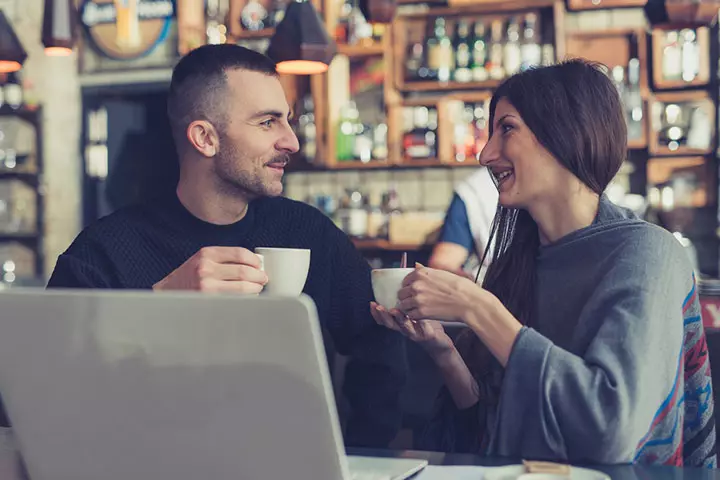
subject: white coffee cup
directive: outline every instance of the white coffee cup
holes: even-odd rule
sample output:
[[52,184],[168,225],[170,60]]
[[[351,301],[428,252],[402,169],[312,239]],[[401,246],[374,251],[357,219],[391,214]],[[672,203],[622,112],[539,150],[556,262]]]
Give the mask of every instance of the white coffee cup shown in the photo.
[[261,261],[262,269],[268,277],[268,282],[262,291],[266,294],[284,296],[298,296],[302,293],[307,279],[310,264],[311,250],[305,249],[279,248],[262,247],[254,249]]
[[386,269],[376,269],[371,271],[372,285],[376,302],[387,309],[395,308],[398,302],[397,294],[402,287],[402,283],[406,276],[413,272],[414,268],[390,268]]

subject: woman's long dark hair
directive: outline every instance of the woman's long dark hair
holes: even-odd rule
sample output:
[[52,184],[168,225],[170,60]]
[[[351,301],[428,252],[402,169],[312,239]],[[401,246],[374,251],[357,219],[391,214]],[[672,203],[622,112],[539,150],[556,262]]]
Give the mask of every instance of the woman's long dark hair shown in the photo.
[[[618,171],[626,156],[627,132],[623,108],[617,89],[603,71],[601,65],[578,59],[574,59],[551,66],[531,69],[510,77],[495,92],[490,104],[490,133],[492,137],[495,112],[499,99],[505,99],[515,108],[539,142],[558,161],[595,193],[601,194]],[[535,323],[536,259],[540,244],[538,226],[527,211],[499,206],[493,222],[490,238],[483,257],[493,255],[483,283],[484,288],[494,294],[522,324],[531,326]],[[486,374],[492,358],[477,336],[468,332],[458,338],[457,347],[476,377]]]

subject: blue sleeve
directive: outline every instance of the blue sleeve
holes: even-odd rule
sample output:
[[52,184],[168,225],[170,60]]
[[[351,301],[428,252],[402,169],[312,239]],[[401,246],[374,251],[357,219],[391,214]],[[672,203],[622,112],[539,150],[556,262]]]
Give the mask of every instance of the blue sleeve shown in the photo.
[[465,248],[469,251],[474,251],[474,241],[470,227],[468,216],[463,200],[455,193],[448,209],[440,237],[439,241],[444,242],[457,244]]

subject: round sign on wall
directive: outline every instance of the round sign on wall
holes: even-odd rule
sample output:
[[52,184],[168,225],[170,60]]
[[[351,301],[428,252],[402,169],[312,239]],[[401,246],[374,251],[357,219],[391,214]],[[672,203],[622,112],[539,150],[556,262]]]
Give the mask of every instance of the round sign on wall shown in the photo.
[[98,50],[109,57],[120,59],[132,59],[141,57],[147,54],[167,38],[175,11],[174,0],[83,0],[80,9],[80,18],[87,31],[90,38]]

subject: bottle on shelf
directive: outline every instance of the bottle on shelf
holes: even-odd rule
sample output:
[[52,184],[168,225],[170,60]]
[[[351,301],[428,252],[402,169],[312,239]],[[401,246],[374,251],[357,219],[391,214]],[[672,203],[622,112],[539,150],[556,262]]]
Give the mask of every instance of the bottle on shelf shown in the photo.
[[475,143],[474,120],[473,104],[464,104],[460,115],[454,126],[454,162],[463,163],[471,160],[474,154]]
[[472,80],[472,44],[470,36],[470,26],[467,19],[460,19],[457,23],[454,41],[455,61],[455,67],[453,75],[454,80],[460,82],[468,82]]
[[680,48],[682,53],[682,71],[681,76],[683,81],[690,83],[699,75],[700,51],[697,41],[697,36],[695,30],[687,28],[680,31],[679,34],[681,46]]
[[353,5],[352,6],[351,0],[334,0],[339,2],[340,4],[338,16],[334,34],[335,39],[337,43],[346,44],[348,43],[350,17]]
[[356,129],[354,138],[353,155],[353,160],[358,160],[363,163],[368,163],[372,160],[372,156],[374,141],[374,131],[372,127],[359,121],[356,125]]
[[383,215],[383,225],[380,231],[379,238],[389,239],[389,230],[391,217],[402,214],[402,209],[399,195],[396,186],[393,182],[389,187],[387,191],[383,196],[381,211]]
[[624,67],[620,65],[615,65],[611,70],[611,78],[621,98],[624,99],[625,83],[625,71]]
[[501,20],[493,20],[491,24],[491,37],[489,53],[489,60],[486,67],[488,71],[490,80],[502,80],[506,75],[503,63],[504,59],[503,36],[503,24]]
[[643,101],[640,86],[640,63],[638,58],[631,58],[628,63],[627,74],[627,83],[623,100],[625,104],[628,133],[628,139],[632,141],[641,139],[643,136]]
[[539,33],[538,18],[537,14],[533,13],[527,13],[525,17],[522,43],[520,48],[521,52],[521,70],[526,70],[534,66],[538,66],[542,64],[542,50]]
[[298,119],[298,134],[301,144],[301,153],[307,162],[313,163],[316,157],[317,148],[316,128],[314,110],[314,104],[312,95],[308,94],[303,100],[303,112]]
[[484,102],[476,104],[473,111],[474,121],[474,149],[473,154],[475,158],[481,153],[488,141],[488,120],[489,104],[490,100],[489,99]]
[[358,130],[359,118],[359,113],[355,101],[350,101],[340,109],[340,117],[338,123],[338,129],[336,133],[336,159],[339,161],[352,161],[355,157],[355,138]]
[[383,228],[385,221],[385,215],[381,209],[382,199],[381,195],[379,191],[373,190],[367,197],[367,220],[366,237],[370,239],[377,239],[381,237]]
[[388,130],[388,125],[384,122],[380,122],[374,127],[372,157],[375,160],[383,161],[387,160],[388,152],[387,136]]
[[682,60],[683,54],[678,31],[667,31],[665,38],[665,45],[663,49],[662,62],[662,70],[664,79],[672,81],[675,80],[681,80],[683,72],[683,64]]
[[[403,135],[403,149],[405,158],[409,160],[427,159],[436,157],[436,144],[437,112],[435,108],[430,108],[422,106],[412,108],[412,128]],[[434,114],[430,112],[434,110]],[[435,119],[433,123],[433,116]]]
[[335,213],[335,224],[350,237],[361,238],[365,237],[367,231],[368,221],[367,219],[368,213],[365,207],[365,197],[359,189],[355,188],[348,188],[344,193],[339,202],[339,207]]
[[696,105],[691,110],[687,136],[686,146],[690,148],[701,150],[710,150],[712,143],[712,135],[711,130],[706,127],[711,124],[711,120],[709,112],[701,106]]
[[367,235],[368,219],[368,212],[366,206],[366,197],[359,189],[355,188],[349,192],[348,217],[348,221],[346,233],[350,236],[357,238],[363,238]]
[[24,91],[18,73],[14,72],[8,74],[7,79],[3,87],[3,92],[4,102],[14,110],[18,110],[22,108],[24,104]]
[[429,72],[425,66],[425,50],[422,42],[414,42],[409,45],[406,57],[405,72],[405,79],[408,81],[414,81],[427,80]]
[[683,117],[683,108],[678,104],[666,104],[664,110],[664,120],[663,125],[659,133],[658,138],[659,142],[667,147],[671,151],[675,151],[685,144],[687,134]]
[[434,24],[434,32],[433,36],[429,38],[427,43],[428,61],[428,66],[431,72],[434,72],[438,81],[443,82],[448,82],[453,68],[454,59],[452,42],[447,32],[446,20],[442,17],[436,17]]
[[488,53],[485,24],[481,20],[477,20],[474,25],[474,31],[472,47],[472,73],[473,81],[478,82],[483,82],[487,80],[489,75],[486,66],[488,62]]
[[522,62],[520,42],[520,26],[516,17],[511,17],[507,26],[506,37],[506,41],[503,52],[503,64],[506,76],[510,76],[520,71]]
[[365,18],[359,6],[358,0],[353,0],[351,10],[348,19],[347,43],[351,45],[372,43],[373,31],[373,27]]
[[542,59],[541,66],[549,66],[555,64],[555,51],[554,47],[552,43],[547,43],[542,45]]
[[258,31],[264,29],[268,20],[268,13],[266,8],[257,0],[248,0],[248,2],[241,11],[241,24],[246,30],[253,31]]
[[269,25],[273,27],[277,27],[283,19],[285,14],[286,8],[286,4],[284,0],[273,0],[269,17]]
[[209,44],[222,44],[226,43],[227,37],[227,27],[225,24],[221,10],[220,0],[207,0],[206,5],[206,42]]

